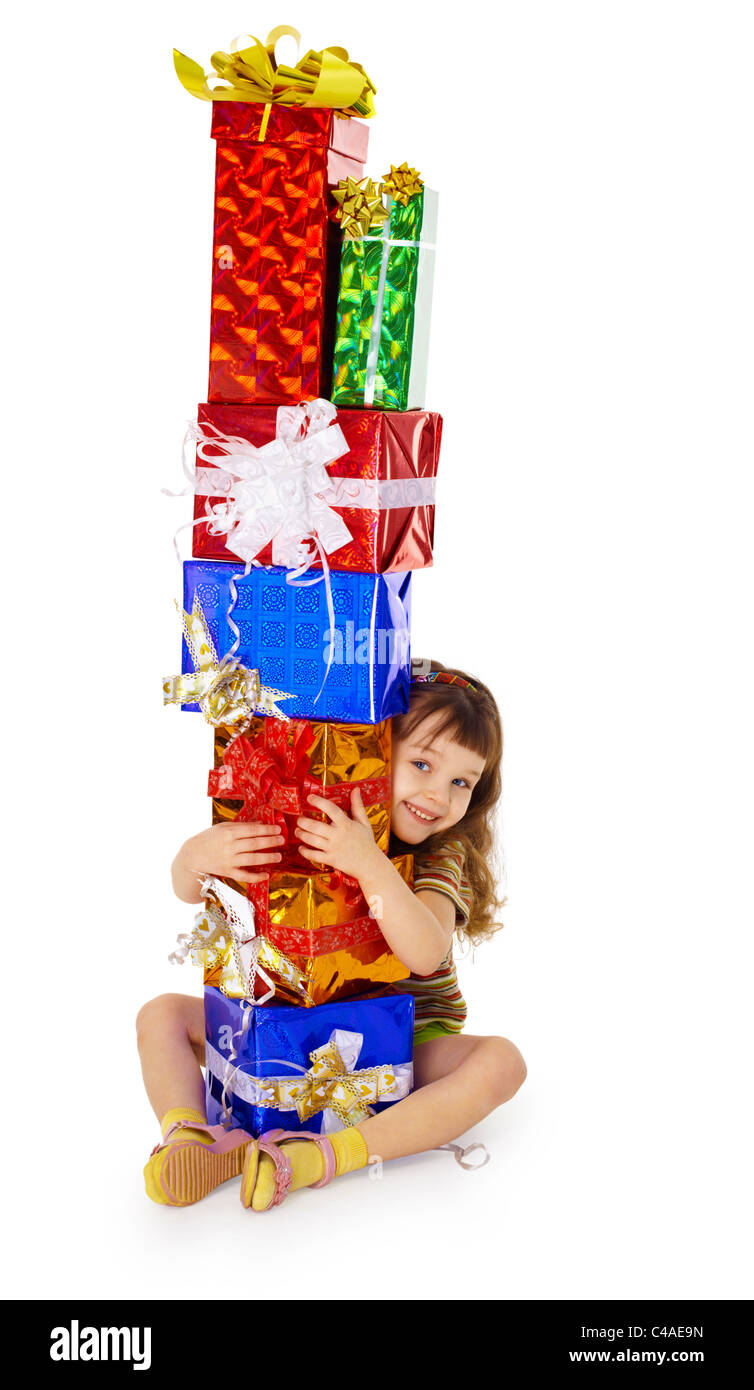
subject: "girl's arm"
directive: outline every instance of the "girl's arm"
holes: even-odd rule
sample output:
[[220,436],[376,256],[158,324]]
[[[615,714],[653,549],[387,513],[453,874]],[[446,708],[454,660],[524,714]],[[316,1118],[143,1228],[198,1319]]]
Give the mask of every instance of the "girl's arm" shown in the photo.
[[278,827],[256,823],[240,823],[236,821],[213,826],[186,841],[174,859],[171,872],[174,891],[179,899],[190,904],[202,901],[201,880],[208,875],[231,878],[241,882],[256,882],[267,875],[248,871],[251,866],[280,862],[281,854],[273,851],[282,846],[283,838]]
[[430,975],[440,966],[449,949],[455,924],[455,905],[446,895],[428,890],[416,894],[404,881],[387,856],[377,845],[358,789],[352,795],[352,818],[324,798],[312,794],[310,803],[329,817],[328,824],[301,816],[298,822],[297,837],[304,842],[299,851],[307,858],[324,862],[357,879],[383,934],[391,949],[413,974]]

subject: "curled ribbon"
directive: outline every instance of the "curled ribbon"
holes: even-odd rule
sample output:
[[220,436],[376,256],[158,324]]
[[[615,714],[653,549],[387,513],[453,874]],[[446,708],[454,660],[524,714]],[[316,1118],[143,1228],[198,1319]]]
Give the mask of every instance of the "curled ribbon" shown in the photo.
[[376,89],[361,65],[350,60],[347,50],[333,45],[320,51],[310,50],[292,67],[276,63],[275,48],[278,38],[290,34],[300,46],[300,33],[290,26],[282,25],[271,31],[264,45],[254,35],[244,35],[232,40],[230,53],[219,51],[211,55],[211,65],[225,85],[218,85],[213,75],[206,74],[200,65],[177,50],[173,50],[174,64],[179,80],[189,93],[202,100],[240,101],[306,107],[325,107],[369,119],[375,112],[373,97]]
[[371,1105],[387,1101],[397,1101],[409,1094],[413,1081],[412,1063],[387,1064],[356,1071],[356,1065],[363,1043],[363,1034],[335,1028],[327,1043],[309,1053],[311,1066],[307,1069],[293,1062],[277,1058],[265,1059],[268,1064],[277,1064],[301,1073],[300,1077],[274,1076],[261,1078],[248,1075],[207,1045],[207,1067],[224,1081],[224,1096],[229,1090],[253,1105],[296,1112],[303,1123],[322,1112],[322,1133],[360,1123],[369,1117]]
[[185,638],[195,669],[195,673],[168,677],[163,680],[163,703],[199,703],[206,720],[213,725],[245,725],[255,713],[271,715],[287,721],[288,717],[277,705],[277,701],[296,697],[290,693],[262,685],[258,670],[247,669],[231,657],[219,661],[199,599],[195,596],[192,614],[181,611]]

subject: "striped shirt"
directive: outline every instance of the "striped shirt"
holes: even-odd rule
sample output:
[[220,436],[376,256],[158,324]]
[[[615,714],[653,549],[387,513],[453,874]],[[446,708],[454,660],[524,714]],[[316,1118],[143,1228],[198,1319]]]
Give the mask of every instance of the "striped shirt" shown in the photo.
[[[411,976],[395,983],[394,988],[415,995],[415,1037],[417,1042],[422,1040],[422,1033],[456,1033],[462,1031],[467,1015],[467,1007],[459,986],[451,948],[439,968],[429,976]],[[429,890],[447,895],[455,903],[457,924],[468,922],[473,896],[465,872],[465,854],[461,842],[454,840],[447,843],[441,851],[415,855],[414,876],[414,891]]]

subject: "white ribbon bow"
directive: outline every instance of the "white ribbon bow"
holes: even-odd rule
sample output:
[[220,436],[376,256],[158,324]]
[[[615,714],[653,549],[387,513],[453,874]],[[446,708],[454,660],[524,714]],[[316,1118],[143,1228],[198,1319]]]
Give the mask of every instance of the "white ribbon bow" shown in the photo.
[[[214,492],[229,499],[216,505],[206,504],[206,524],[210,533],[227,535],[227,546],[248,565],[271,542],[273,564],[305,572],[318,550],[329,554],[351,541],[351,533],[340,515],[324,499],[332,481],[325,467],[349,450],[340,426],[334,423],[337,412],[333,403],[319,398],[311,402],[277,408],[276,437],[259,448],[241,437],[226,435],[212,425],[190,422],[186,438],[197,441],[196,458],[211,467],[215,483]],[[207,449],[223,449],[222,456],[209,457]],[[183,462],[189,477],[195,476]]]

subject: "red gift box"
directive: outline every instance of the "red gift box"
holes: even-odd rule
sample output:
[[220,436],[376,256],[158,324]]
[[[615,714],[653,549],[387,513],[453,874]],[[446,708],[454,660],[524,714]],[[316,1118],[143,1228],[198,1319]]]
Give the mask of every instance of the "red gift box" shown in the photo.
[[[434,530],[434,490],[442,432],[442,416],[428,411],[387,412],[359,409],[338,409],[336,418],[349,449],[326,468],[333,488],[325,499],[342,518],[351,534],[351,540],[328,555],[328,564],[335,570],[375,573],[421,569],[431,565]],[[205,506],[228,496],[229,477],[209,462],[214,457],[221,458],[224,449],[206,443],[197,466],[194,514],[193,555],[199,559],[232,560],[237,558],[225,544],[226,536],[211,532]],[[276,437],[277,408],[272,406],[222,405],[211,403],[198,406],[198,424],[205,427],[208,440],[216,429],[224,435],[240,437],[258,448]],[[270,544],[255,557],[263,565],[273,564]],[[311,560],[313,568],[322,568],[319,556]]]
[[209,400],[220,402],[293,402],[329,394],[339,269],[341,230],[328,203],[328,190],[344,177],[362,178],[369,131],[362,123],[329,110],[214,101],[211,132],[216,141],[216,159]]

